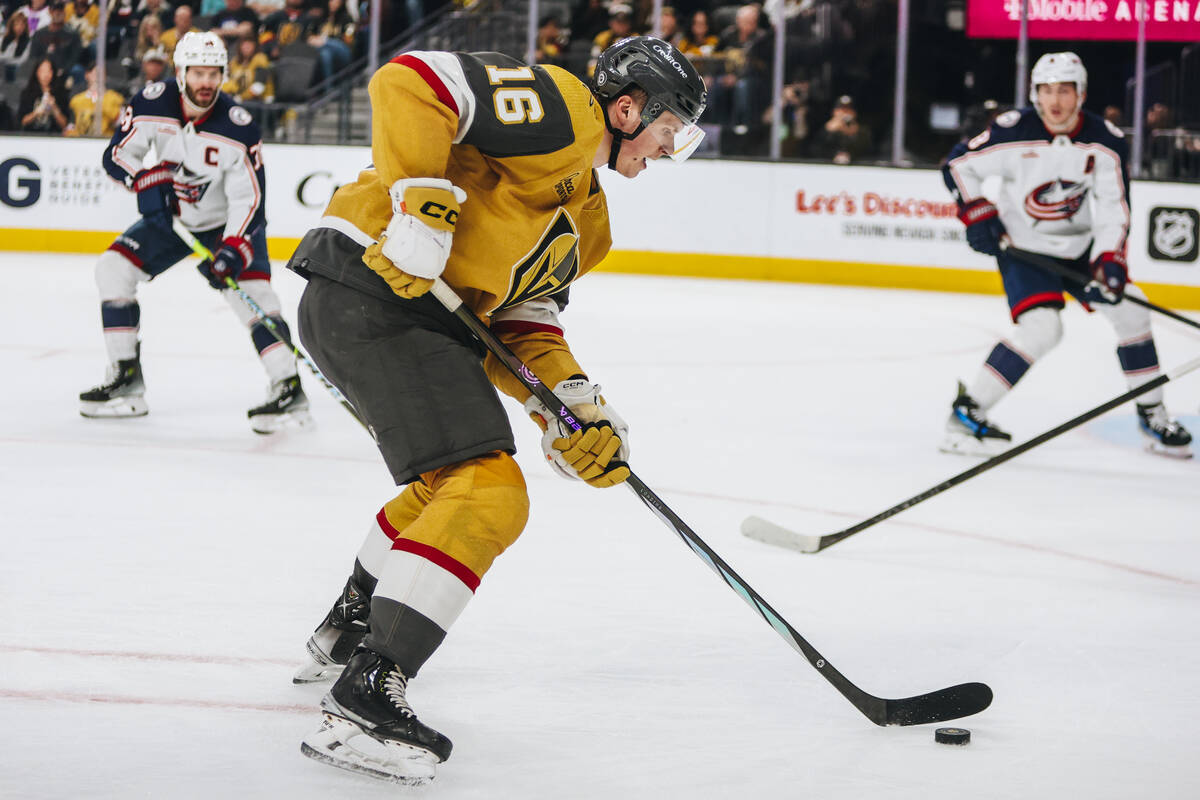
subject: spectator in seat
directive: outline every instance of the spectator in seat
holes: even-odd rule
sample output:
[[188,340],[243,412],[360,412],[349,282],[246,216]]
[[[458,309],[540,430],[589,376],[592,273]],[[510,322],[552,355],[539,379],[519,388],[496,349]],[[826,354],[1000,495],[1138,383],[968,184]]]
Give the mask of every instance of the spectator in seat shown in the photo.
[[193,12],[190,6],[181,4],[175,9],[173,17],[175,26],[162,32],[161,43],[168,53],[173,53],[179,40],[187,32],[199,32],[193,24]]
[[265,17],[260,40],[263,52],[272,60],[279,58],[282,48],[294,43],[304,41],[314,28],[314,19],[305,13],[304,0],[285,0],[285,7]]
[[48,58],[54,66],[56,73],[68,75],[70,82],[77,86],[83,85],[83,69],[79,62],[83,49],[79,35],[65,26],[65,4],[60,0],[53,0],[50,7],[51,23],[33,34],[30,47],[30,57],[34,59]]
[[763,109],[769,104],[770,67],[773,56],[773,37],[769,31],[761,26],[761,11],[757,5],[749,4],[738,8],[732,26],[719,39],[718,48],[726,59],[726,72],[715,80],[710,102],[717,120],[732,123],[735,133],[742,134],[747,132],[750,126],[759,123]]
[[139,0],[135,16],[137,25],[148,16],[156,16],[162,24],[163,31],[167,29],[173,22],[173,6],[165,0]]
[[96,109],[99,105],[102,118],[100,136],[111,137],[115,131],[117,121],[125,104],[125,99],[121,94],[111,89],[104,89],[102,99],[97,80],[98,76],[96,65],[93,61],[85,70],[86,88],[73,96],[69,102],[69,106],[73,120],[64,131],[65,136],[89,136],[97,133],[94,129]]
[[228,64],[229,79],[221,86],[221,90],[235,97],[240,103],[269,101],[275,95],[270,60],[259,49],[257,41],[253,36],[244,36],[235,43]]
[[546,15],[539,20],[536,51],[536,61],[540,64],[549,64],[561,67],[565,66],[565,55],[566,41],[559,18],[555,15]]
[[704,10],[697,10],[692,15],[688,30],[679,43],[679,49],[690,58],[695,57],[706,57],[714,55],[718,51],[719,39],[711,30],[708,13]]
[[251,8],[247,7],[244,0],[224,0],[223,8],[210,17],[210,30],[219,34],[226,43],[231,51],[234,43],[244,36],[258,36],[260,23],[260,18]]
[[612,44],[634,34],[631,6],[621,3],[613,3],[609,8],[609,19],[608,28],[595,36],[592,43],[591,61],[589,65],[589,75],[594,72],[595,62],[599,55]]
[[65,25],[78,34],[84,49],[90,49],[99,27],[99,6],[89,0],[73,0],[66,8]]
[[19,67],[30,56],[31,35],[28,28],[28,21],[23,12],[17,11],[11,15],[6,23],[3,36],[0,40],[0,64],[6,72],[5,81],[14,81]]
[[51,18],[48,0],[30,0],[29,4],[21,7],[17,10],[25,15],[30,33],[32,35],[44,27],[50,26]]
[[834,164],[848,164],[868,154],[871,145],[869,128],[858,120],[852,98],[843,94],[836,103],[830,118],[824,125],[824,137],[827,155],[831,155]]
[[127,70],[127,76],[135,76],[140,72],[143,58],[150,50],[160,50],[167,55],[167,66],[171,65],[170,54],[162,44],[162,37],[163,29],[161,21],[155,14],[144,16],[139,24],[135,37],[128,38],[123,42],[119,53],[121,63]]
[[61,78],[55,70],[53,62],[48,58],[41,58],[31,73],[28,81],[20,96],[17,115],[21,131],[25,132],[47,134],[60,134],[69,124],[68,112],[69,108],[67,94]]
[[169,78],[168,70],[170,59],[164,49],[160,46],[146,50],[141,60],[139,73],[129,85],[128,96],[131,97],[149,85]]
[[325,8],[315,16],[315,30],[308,38],[308,43],[317,48],[322,79],[328,79],[349,65],[352,57],[352,48],[357,30],[356,22],[347,8],[345,0],[326,0]]
[[663,6],[659,18],[659,24],[660,32],[658,37],[678,47],[683,37],[679,24],[678,17],[674,8],[670,6]]

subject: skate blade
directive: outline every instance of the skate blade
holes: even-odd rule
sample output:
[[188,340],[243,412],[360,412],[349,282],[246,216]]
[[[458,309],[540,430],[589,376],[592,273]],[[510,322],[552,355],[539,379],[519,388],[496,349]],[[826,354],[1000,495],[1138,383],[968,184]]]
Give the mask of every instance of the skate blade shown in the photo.
[[313,420],[310,413],[307,409],[303,409],[282,414],[261,414],[250,417],[250,424],[253,432],[263,435],[270,435],[286,427],[292,427],[307,428],[313,426]]
[[408,786],[423,786],[429,784],[435,776],[437,757],[427,750],[393,740],[376,738],[345,718],[326,712],[320,729],[304,738],[300,749],[305,756],[326,764],[379,779]]
[[1150,453],[1157,455],[1183,460],[1189,459],[1193,457],[1193,452],[1190,445],[1174,446],[1168,446],[1156,440],[1148,440],[1145,444],[1145,450]]
[[991,439],[980,440],[969,434],[951,432],[947,432],[938,449],[942,452],[960,455],[992,457],[998,455],[1011,447],[1011,441]]
[[95,419],[110,418],[142,417],[148,415],[148,406],[143,397],[139,396],[118,397],[107,401],[80,401],[80,413],[82,417]]

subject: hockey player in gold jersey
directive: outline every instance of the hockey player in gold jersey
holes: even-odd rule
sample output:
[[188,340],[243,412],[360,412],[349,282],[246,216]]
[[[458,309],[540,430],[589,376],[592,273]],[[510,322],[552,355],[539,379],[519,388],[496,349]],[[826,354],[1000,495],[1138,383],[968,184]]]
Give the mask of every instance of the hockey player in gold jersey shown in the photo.
[[[519,537],[528,516],[528,495],[516,461],[512,432],[496,389],[516,399],[543,430],[542,446],[550,466],[563,476],[607,488],[628,478],[628,427],[573,356],[558,321],[572,283],[597,265],[611,246],[606,200],[595,171],[605,166],[630,179],[659,157],[686,158],[703,136],[695,125],[706,101],[703,82],[687,59],[668,43],[645,36],[621,40],[601,54],[592,87],[554,66],[531,67],[497,53],[410,52],[381,67],[369,85],[373,111],[372,166],[335,193],[319,225],[305,236],[288,266],[309,280],[299,308],[301,339],[325,375],[343,392],[365,420],[397,485],[406,487],[376,514],[342,593],[307,644],[309,660],[295,675],[298,683],[341,674],[322,702],[323,724],[301,746],[305,754],[334,765],[402,783],[427,783],[452,750],[448,738],[419,721],[406,700],[406,686],[436,649],[497,556]],[[560,428],[553,415],[476,342],[465,326],[427,292],[439,276],[586,424],[577,432]]]

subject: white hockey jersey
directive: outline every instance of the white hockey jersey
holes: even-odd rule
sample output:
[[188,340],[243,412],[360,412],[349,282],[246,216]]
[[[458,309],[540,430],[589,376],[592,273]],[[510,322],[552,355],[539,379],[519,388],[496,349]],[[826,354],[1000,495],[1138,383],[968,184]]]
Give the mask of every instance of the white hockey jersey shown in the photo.
[[1002,113],[984,132],[954,148],[943,168],[943,179],[961,205],[984,195],[984,183],[990,178],[1000,178],[999,193],[986,192],[999,209],[999,215],[1015,247],[1062,258],[1078,258],[1091,248],[1090,259],[1104,252],[1124,253],[1130,224],[1128,146],[1120,130],[1093,113],[1082,111],[1078,127],[1069,135],[1051,135],[1034,109]]
[[115,132],[103,156],[104,168],[115,179],[130,187],[135,174],[144,168],[146,155],[153,149],[155,162],[168,161],[179,165],[175,171],[175,189],[180,202],[180,220],[191,231],[205,231],[224,226],[223,237],[248,235],[265,222],[265,180],[261,151],[261,134],[250,113],[222,93],[206,116],[190,121],[185,118],[179,90],[175,81],[152,83],[136,94],[124,109]]

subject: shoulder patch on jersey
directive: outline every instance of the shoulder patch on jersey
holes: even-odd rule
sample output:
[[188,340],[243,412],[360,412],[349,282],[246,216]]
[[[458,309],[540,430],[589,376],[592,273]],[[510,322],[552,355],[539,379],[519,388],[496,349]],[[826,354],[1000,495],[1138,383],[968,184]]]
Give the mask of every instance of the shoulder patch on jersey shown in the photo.
[[240,126],[245,126],[250,124],[253,120],[252,115],[243,107],[236,105],[231,105],[229,112],[229,117],[232,122]]
[[1104,121],[1105,125],[1110,133],[1119,138],[1124,138],[1125,136],[1124,132],[1109,120],[1105,119]]
[[1021,118],[1021,112],[1015,109],[1003,113],[994,120],[995,124],[1001,127],[1009,128],[1014,126]]
[[152,100],[161,96],[166,88],[166,84],[160,81],[149,84],[142,91],[142,95],[145,99]]

